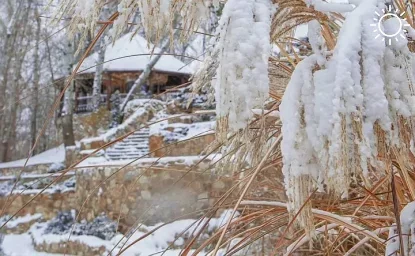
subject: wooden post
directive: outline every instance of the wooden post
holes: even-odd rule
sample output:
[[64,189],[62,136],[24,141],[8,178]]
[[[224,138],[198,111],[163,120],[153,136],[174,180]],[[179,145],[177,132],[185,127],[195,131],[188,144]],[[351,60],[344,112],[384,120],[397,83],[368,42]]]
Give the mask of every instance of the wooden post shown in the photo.
[[108,72],[109,83],[107,83],[107,109],[110,110],[111,110],[111,106],[110,101],[112,86],[112,79],[111,74],[112,73]]
[[74,84],[72,85],[76,88],[74,88],[75,92],[75,96],[73,97],[75,97],[74,102],[74,109],[75,113],[78,113],[78,107],[79,103],[78,101],[79,95],[79,91],[77,86],[76,85],[76,81],[78,80],[74,79]]

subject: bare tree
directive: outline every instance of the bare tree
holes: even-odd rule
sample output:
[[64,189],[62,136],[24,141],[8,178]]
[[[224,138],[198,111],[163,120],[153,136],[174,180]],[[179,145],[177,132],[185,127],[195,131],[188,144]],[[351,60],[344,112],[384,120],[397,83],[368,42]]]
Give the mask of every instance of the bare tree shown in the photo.
[[12,159],[15,150],[17,117],[19,105],[19,97],[22,84],[22,70],[24,61],[30,45],[30,40],[27,39],[30,37],[29,24],[29,17],[31,10],[32,0],[29,0],[24,8],[20,19],[16,21],[16,37],[17,39],[15,47],[17,47],[14,51],[15,53],[12,70],[13,70],[13,79],[10,88],[10,93],[8,99],[11,99],[14,104],[10,103],[8,105],[8,111],[9,115],[7,116],[5,132],[3,140],[4,151],[3,154],[3,160],[7,161]]
[[37,122],[39,99],[38,91],[39,87],[40,77],[40,73],[39,48],[41,28],[41,20],[39,16],[38,8],[36,5],[34,8],[35,13],[36,25],[35,43],[34,56],[34,65],[33,63],[34,71],[34,77],[31,90],[32,96],[32,101],[31,108],[32,106],[31,127],[31,147],[35,146],[35,142],[37,133]]
[[98,46],[98,50],[97,55],[98,55],[96,63],[96,69],[93,84],[93,107],[94,111],[97,111],[99,107],[101,98],[101,89],[103,72],[103,68],[104,64],[103,63],[105,60],[105,52],[106,48],[105,41],[104,37],[101,37]]
[[0,84],[0,117],[0,162],[5,161],[5,158],[7,150],[7,142],[5,136],[6,131],[7,127],[6,121],[7,117],[7,109],[6,111],[7,103],[7,94],[6,96],[7,89],[7,85],[9,81],[9,70],[11,66],[14,53],[12,49],[15,41],[17,37],[17,29],[15,29],[16,20],[20,15],[22,7],[22,1],[20,1],[14,5],[9,2],[12,12],[13,13],[9,13],[9,19],[8,24],[6,28],[6,37],[3,45],[2,52],[2,58],[0,66],[1,70],[2,80]]
[[140,75],[139,77],[134,83],[132,87],[128,93],[121,106],[120,110],[121,114],[124,110],[128,102],[131,97],[131,95],[141,88],[142,85],[146,82],[150,75],[152,70],[157,63],[160,59],[162,55],[166,52],[170,45],[169,40],[165,40],[165,41],[162,46],[160,52],[155,55],[146,66],[146,67]]
[[[71,146],[75,145],[75,140],[73,128],[73,122],[74,102],[75,94],[74,96],[75,80],[72,80],[70,85],[65,92],[64,97],[62,115],[62,130],[63,140],[65,147]],[[71,74],[74,63],[74,47],[73,43],[69,42],[66,49],[66,57],[68,70],[68,74]]]

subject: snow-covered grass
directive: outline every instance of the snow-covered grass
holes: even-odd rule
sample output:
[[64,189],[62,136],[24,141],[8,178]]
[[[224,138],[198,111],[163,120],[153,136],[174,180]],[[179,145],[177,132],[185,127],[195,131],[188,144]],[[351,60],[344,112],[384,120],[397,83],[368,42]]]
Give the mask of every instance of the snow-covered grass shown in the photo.
[[[27,166],[33,165],[46,164],[60,163],[64,161],[65,159],[65,150],[63,145],[58,146],[60,147],[53,148],[43,152],[37,155],[32,156],[29,160],[27,164]],[[0,169],[7,168],[19,167],[23,167],[26,161],[26,159],[20,159],[22,160],[18,160],[10,162],[0,163]]]

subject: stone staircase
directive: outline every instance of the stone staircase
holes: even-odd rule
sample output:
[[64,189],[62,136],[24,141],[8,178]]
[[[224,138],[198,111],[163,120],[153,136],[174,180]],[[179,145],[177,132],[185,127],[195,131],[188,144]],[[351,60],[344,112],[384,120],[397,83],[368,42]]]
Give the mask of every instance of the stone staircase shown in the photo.
[[143,128],[138,131],[132,134],[123,140],[117,143],[110,148],[106,150],[106,157],[110,160],[116,161],[117,160],[133,160],[143,156],[149,153],[149,128]]

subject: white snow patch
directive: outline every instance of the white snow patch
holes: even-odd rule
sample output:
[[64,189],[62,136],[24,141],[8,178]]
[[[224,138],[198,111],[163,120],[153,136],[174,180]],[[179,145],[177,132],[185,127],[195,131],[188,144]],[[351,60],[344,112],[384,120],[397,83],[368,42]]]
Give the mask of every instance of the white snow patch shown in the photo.
[[[40,219],[42,216],[42,214],[38,213],[32,215],[30,214],[24,215],[26,216],[18,217],[14,218],[6,223],[6,227],[10,229],[14,228],[21,224],[28,223],[32,221]],[[7,217],[6,221],[8,219]],[[2,221],[3,222],[6,220]]]
[[[138,35],[133,36],[133,33],[128,33],[107,47],[105,55],[104,71],[139,71],[145,69],[151,58],[151,54],[154,48],[154,55],[161,51],[158,47],[154,47],[154,45],[148,43],[146,39]],[[152,70],[187,74],[191,74],[192,70],[179,60],[170,55],[163,55]],[[80,68],[81,73],[94,73],[96,68],[94,67],[98,57],[97,53],[95,53],[85,59]]]
[[[231,210],[226,210],[217,218],[213,218],[210,220],[201,220],[187,219],[175,221],[167,224],[160,223],[153,226],[140,225],[138,230],[133,233],[128,239],[119,234],[109,241],[92,236],[88,236],[84,235],[80,236],[72,235],[69,241],[76,241],[87,245],[91,247],[99,247],[104,246],[108,251],[105,255],[115,247],[114,252],[110,255],[116,255],[123,248],[131,244],[137,239],[143,236],[147,233],[157,228],[157,230],[134,245],[122,254],[127,256],[146,255],[150,255],[161,252],[167,248],[172,243],[179,247],[185,244],[185,238],[198,233],[207,221],[208,222],[206,231],[209,233],[214,231],[225,225],[231,216],[235,218],[239,216],[238,211],[233,215]],[[28,233],[19,235],[6,235],[2,246],[7,255],[20,256],[52,256],[53,254],[35,252],[32,242],[36,244],[47,243],[62,243],[67,241],[69,237],[68,235],[43,234],[48,224],[47,223],[34,224]],[[181,249],[171,249],[164,254],[167,256],[176,256],[180,255]],[[202,238],[208,238],[206,233]],[[197,255],[207,255],[203,252]]]
[[[43,164],[48,164],[64,162],[65,158],[65,149],[63,145],[63,144],[58,147],[50,149],[41,153],[37,155],[32,156],[29,160],[27,166]],[[19,167],[23,167],[26,161],[26,159],[23,159],[19,160],[9,162],[1,163],[0,164],[0,169],[7,168]]]

